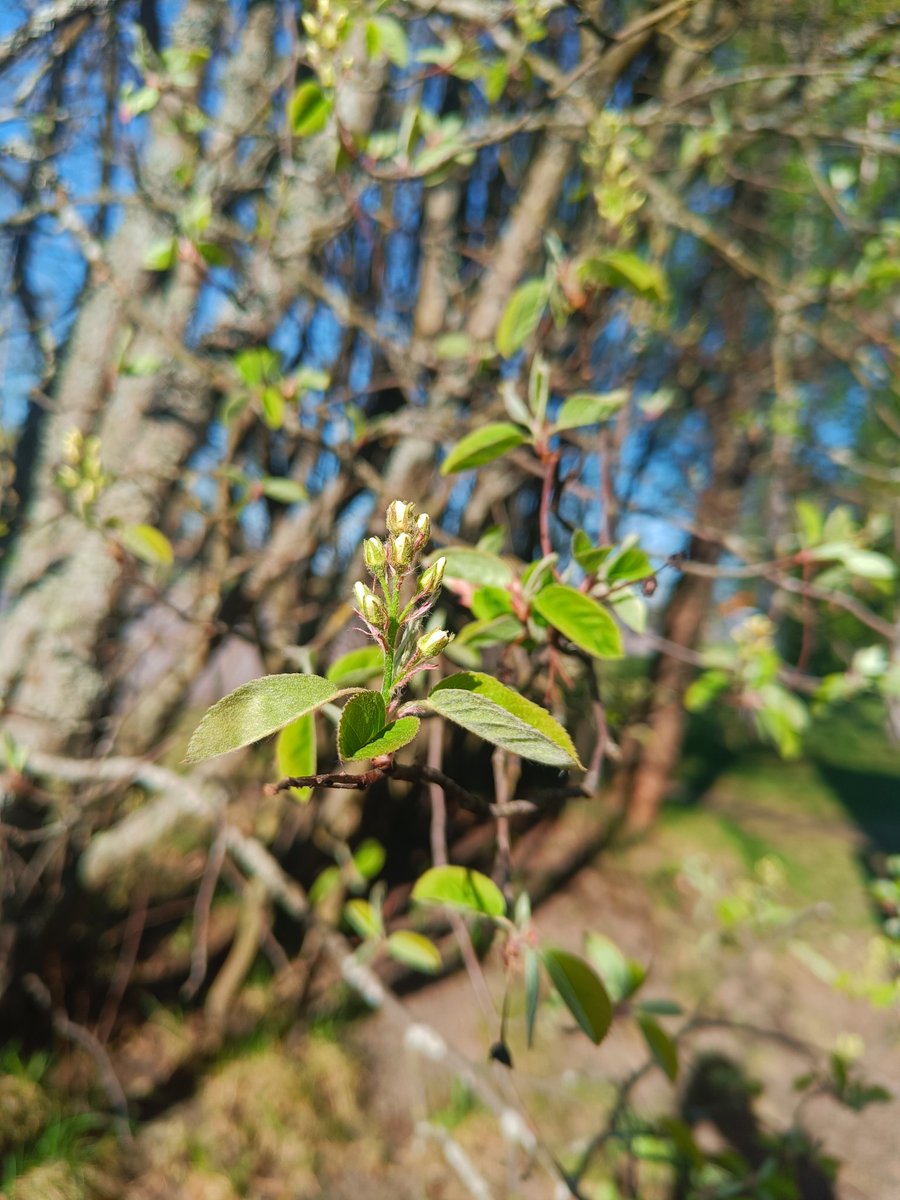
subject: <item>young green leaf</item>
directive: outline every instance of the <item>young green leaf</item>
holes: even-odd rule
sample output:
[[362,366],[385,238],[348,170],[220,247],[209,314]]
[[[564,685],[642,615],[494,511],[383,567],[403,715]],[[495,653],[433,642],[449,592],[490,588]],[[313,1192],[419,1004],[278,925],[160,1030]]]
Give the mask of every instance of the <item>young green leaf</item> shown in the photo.
[[353,864],[363,879],[368,880],[374,879],[381,871],[386,859],[386,853],[382,844],[377,840],[370,838],[363,841],[353,854]]
[[392,933],[387,940],[387,950],[393,958],[404,965],[424,973],[435,974],[442,970],[443,964],[439,949],[432,941],[420,934],[412,931],[403,930]]
[[598,424],[607,420],[619,410],[628,400],[629,392],[625,389],[618,389],[607,393],[578,393],[569,397],[563,404],[554,423],[555,430],[560,431]]
[[380,692],[364,691],[351,698],[343,709],[337,735],[338,751],[342,760],[351,761],[371,758],[380,755],[391,753],[412,741],[418,731],[420,720],[413,716],[402,717],[386,725],[385,704]]
[[608,562],[605,577],[607,583],[621,584],[646,578],[653,573],[653,567],[646,553],[638,547],[630,547]]
[[376,939],[382,937],[384,932],[383,924],[380,913],[367,901],[363,899],[352,899],[345,904],[343,912],[344,918],[357,934],[364,939]]
[[674,1083],[677,1079],[679,1068],[678,1051],[676,1043],[661,1027],[658,1022],[648,1015],[637,1015],[637,1022],[654,1059],[669,1079]]
[[471,607],[473,614],[477,619],[485,621],[503,615],[511,614],[513,609],[511,596],[507,589],[494,586],[487,586],[478,589],[472,597]]
[[554,583],[543,589],[533,600],[533,607],[545,620],[573,643],[593,656],[604,659],[621,657],[623,651],[620,631],[611,615],[598,601],[568,585]]
[[[276,741],[276,764],[281,777],[311,776],[316,773],[317,757],[315,722],[314,714],[310,712],[283,728],[280,732]],[[291,795],[304,804],[312,794],[312,787],[290,788]]]
[[409,61],[409,49],[407,36],[403,25],[394,18],[382,15],[373,18],[367,23],[366,32],[368,41],[370,27],[376,36],[371,40],[375,45],[375,52],[381,51],[392,64],[401,68],[406,67]]
[[532,279],[519,286],[513,293],[499,321],[495,338],[495,346],[502,357],[509,358],[519,350],[538,327],[548,301],[548,289],[543,279]]
[[306,137],[321,132],[327,124],[334,102],[326,96],[319,84],[311,80],[307,80],[299,85],[291,97],[287,111],[289,127],[295,137]]
[[153,242],[145,253],[142,264],[145,270],[152,271],[167,271],[175,265],[178,248],[177,239],[172,235]]
[[260,678],[243,685],[219,701],[208,710],[190,740],[186,762],[196,762],[234,750],[257,741],[283,728],[300,717],[356,690],[340,687],[318,676],[302,674],[277,674]]
[[543,962],[553,983],[566,1006],[587,1036],[597,1045],[601,1042],[610,1028],[613,1012],[610,1000],[602,981],[590,966],[578,956],[559,949],[547,949],[542,952]]
[[269,429],[278,430],[284,425],[285,403],[282,393],[278,387],[270,386],[263,389],[260,396],[263,420]]
[[263,492],[266,497],[282,504],[293,504],[308,499],[307,489],[299,482],[290,478],[266,476],[259,482]]
[[501,917],[506,914],[506,902],[502,892],[490,878],[476,871],[457,865],[432,867],[416,881],[412,891],[412,900],[421,903],[437,904],[484,916]]
[[613,546],[595,547],[592,541],[584,531],[579,529],[573,534],[571,545],[573,556],[586,574],[593,575],[613,551]]
[[482,466],[494,460],[528,440],[526,431],[508,422],[498,422],[486,425],[465,436],[451,449],[441,465],[440,472],[445,475]]
[[504,586],[514,579],[513,570],[504,559],[495,554],[479,550],[462,547],[449,547],[435,553],[432,559],[442,556],[446,558],[445,578],[455,578],[480,586]]
[[487,741],[531,760],[562,768],[581,767],[576,750],[567,732],[546,710],[503,685],[493,677],[477,672],[461,672],[445,679],[435,687],[425,701],[425,706]]
[[159,530],[147,524],[136,524],[123,526],[118,532],[119,539],[124,547],[137,558],[151,565],[171,565],[174,557],[172,545],[167,537]]
[[383,668],[383,651],[376,645],[369,645],[350,651],[335,660],[326,671],[326,678],[333,682],[346,686],[365,685],[380,674]]

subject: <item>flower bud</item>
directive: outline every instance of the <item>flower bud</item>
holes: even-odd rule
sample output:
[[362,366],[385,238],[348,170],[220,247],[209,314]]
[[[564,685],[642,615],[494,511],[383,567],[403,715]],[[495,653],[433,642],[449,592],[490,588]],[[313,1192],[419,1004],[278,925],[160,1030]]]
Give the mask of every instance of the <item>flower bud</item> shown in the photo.
[[452,634],[442,629],[435,629],[425,634],[418,639],[417,648],[419,655],[424,658],[433,657],[442,652],[452,639]]
[[429,540],[431,524],[429,514],[423,513],[416,519],[416,540],[419,547]]
[[423,573],[419,580],[419,590],[424,593],[429,594],[437,592],[441,588],[446,562],[446,557],[440,557]]
[[400,534],[412,532],[415,518],[415,504],[398,500],[394,500],[388,507],[386,515],[386,523],[389,533],[396,537]]
[[363,583],[359,581],[353,585],[358,609],[363,617],[374,627],[379,628],[385,623],[386,613],[384,605]]
[[405,567],[409,565],[412,559],[414,551],[414,545],[412,539],[409,534],[405,532],[401,532],[392,538],[392,559],[396,567]]
[[364,559],[366,567],[373,575],[380,576],[384,573],[386,562],[386,554],[383,543],[377,537],[369,537],[364,544]]

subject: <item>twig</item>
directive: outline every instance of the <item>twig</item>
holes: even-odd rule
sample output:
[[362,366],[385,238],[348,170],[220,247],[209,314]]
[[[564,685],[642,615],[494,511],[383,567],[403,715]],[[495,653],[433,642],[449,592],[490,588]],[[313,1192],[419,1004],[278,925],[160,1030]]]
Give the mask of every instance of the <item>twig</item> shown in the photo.
[[207,860],[200,886],[197,893],[194,910],[194,923],[190,973],[181,990],[183,996],[187,999],[193,998],[205,979],[208,963],[208,935],[210,911],[217,884],[225,858],[227,841],[221,831],[214,839],[207,856]]

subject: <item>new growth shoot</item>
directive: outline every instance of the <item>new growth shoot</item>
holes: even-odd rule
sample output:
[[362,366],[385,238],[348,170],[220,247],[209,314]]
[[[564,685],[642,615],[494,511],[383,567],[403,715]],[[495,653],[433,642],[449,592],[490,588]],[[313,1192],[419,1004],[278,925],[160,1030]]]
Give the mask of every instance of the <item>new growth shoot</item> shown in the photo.
[[386,515],[387,539],[369,537],[364,544],[364,561],[373,581],[368,585],[359,580],[354,586],[356,609],[384,655],[381,693],[389,716],[395,711],[405,686],[416,672],[433,668],[437,657],[451,641],[452,635],[442,628],[423,632],[426,619],[440,594],[446,559],[438,558],[417,579],[418,561],[430,537],[430,517],[424,513],[417,515],[415,504],[395,499],[388,507]]

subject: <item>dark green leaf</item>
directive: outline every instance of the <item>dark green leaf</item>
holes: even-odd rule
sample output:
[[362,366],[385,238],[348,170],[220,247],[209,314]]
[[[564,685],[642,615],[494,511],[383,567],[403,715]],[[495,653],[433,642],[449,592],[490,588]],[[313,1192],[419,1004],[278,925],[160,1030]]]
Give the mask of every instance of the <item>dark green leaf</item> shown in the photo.
[[581,958],[564,950],[548,949],[543,951],[542,957],[550,978],[566,1006],[587,1036],[597,1045],[601,1042],[610,1028],[613,1012],[610,1000],[602,981],[590,966]]
[[425,701],[427,707],[487,741],[534,761],[565,768],[581,767],[574,745],[567,732],[547,711],[508,688],[492,677],[479,672],[461,672],[446,679],[436,686]]
[[617,658],[622,656],[621,634],[612,616],[598,601],[568,585],[560,584],[551,584],[540,592],[533,600],[533,608],[570,641],[593,656],[599,658]]
[[524,443],[528,438],[527,432],[517,426],[507,422],[499,422],[486,425],[474,431],[463,438],[451,449],[441,465],[440,472],[444,475],[485,465]]
[[252,681],[235,690],[210,708],[190,740],[186,761],[195,762],[231,751],[252,743],[278,731],[305,714],[350,693],[353,689],[341,689],[333,683],[316,675],[294,674],[276,674]]
[[650,1015],[637,1015],[637,1022],[654,1059],[671,1081],[675,1082],[678,1075],[679,1066],[677,1045],[672,1039]]
[[450,865],[431,868],[416,881],[412,891],[412,899],[421,903],[439,904],[477,914],[500,918],[506,914],[506,901],[501,891],[493,881],[479,872],[461,866]]
[[539,957],[536,951],[530,947],[525,950],[524,968],[525,988],[527,1045],[530,1049],[533,1044],[534,1029],[540,996],[540,982]]
[[418,718],[409,716],[400,718],[386,725],[385,703],[380,693],[372,691],[362,691],[348,701],[343,710],[338,728],[337,741],[339,754],[342,760],[347,761],[366,759],[393,752],[410,742],[417,734],[420,722]]

